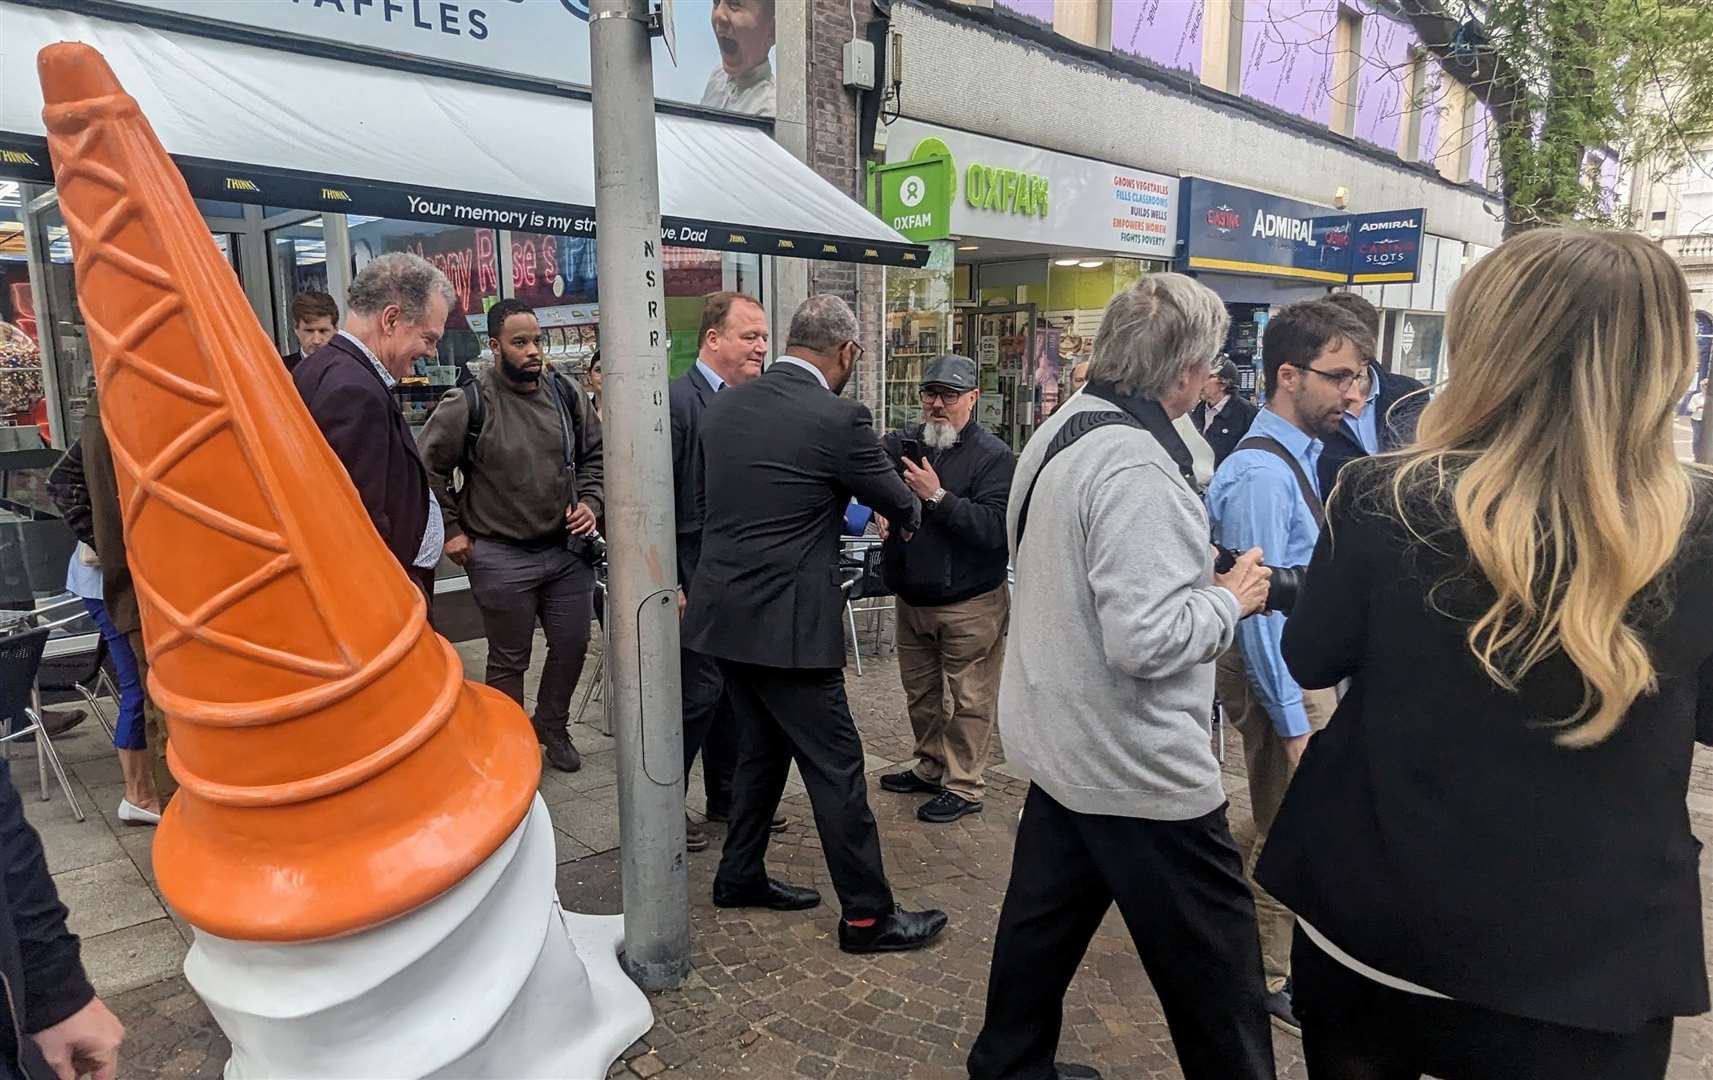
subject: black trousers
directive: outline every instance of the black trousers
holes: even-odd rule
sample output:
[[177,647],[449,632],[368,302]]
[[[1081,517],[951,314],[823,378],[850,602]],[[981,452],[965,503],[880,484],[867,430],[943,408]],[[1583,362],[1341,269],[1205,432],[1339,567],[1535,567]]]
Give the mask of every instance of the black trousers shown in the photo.
[[681,652],[681,670],[684,764],[687,785],[689,773],[698,753],[703,757],[703,783],[708,813],[730,816],[731,793],[736,764],[736,728],[719,661],[712,657],[685,648]]
[[771,827],[793,759],[799,767],[844,919],[883,917],[895,907],[884,873],[877,827],[868,803],[862,746],[848,707],[842,669],[783,669],[720,661],[739,730],[739,751],[729,826],[715,885],[734,890],[759,885],[767,879],[764,863]]
[[1654,1020],[1635,1032],[1618,1034],[1573,1028],[1501,1013],[1478,1006],[1398,991],[1372,981],[1328,957],[1299,927],[1293,943],[1294,1009],[1302,1025],[1305,1059],[1311,1080],[1419,1080],[1423,1075],[1449,1080],[1655,1080],[1665,1077],[1670,1055],[1673,1019]]
[[1275,1071],[1255,911],[1223,807],[1197,820],[1163,821],[1074,813],[1032,784],[1018,835],[1011,876],[997,929],[984,1023],[968,1061],[971,1080],[1051,1080],[1061,1031],[1064,996],[1100,923],[1115,900],[1163,1009],[1185,1080],[1273,1080]]

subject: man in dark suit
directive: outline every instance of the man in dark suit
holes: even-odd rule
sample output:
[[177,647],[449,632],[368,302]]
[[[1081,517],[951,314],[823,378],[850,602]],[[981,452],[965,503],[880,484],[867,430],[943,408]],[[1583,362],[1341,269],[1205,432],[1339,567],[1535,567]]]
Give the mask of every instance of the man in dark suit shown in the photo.
[[703,544],[684,618],[683,644],[719,659],[741,732],[731,823],[713,890],[715,906],[802,910],[819,905],[819,893],[768,878],[764,863],[772,818],[794,759],[799,766],[842,910],[838,943],[848,953],[920,948],[942,931],[947,917],[941,911],[907,912],[896,906],[882,866],[878,833],[867,800],[862,747],[845,697],[843,611],[837,556],[845,507],[853,494],[908,535],[920,525],[920,504],[898,475],[873,432],[868,409],[839,397],[861,352],[855,316],[837,296],[815,296],[792,318],[786,352],[764,375],[717,397],[702,417],[705,495]]
[[288,373],[293,372],[305,357],[313,355],[329,342],[337,331],[339,311],[334,298],[324,292],[308,290],[295,296],[290,306],[293,334],[300,347],[281,358]]
[[1204,436],[1213,451],[1216,469],[1246,435],[1257,413],[1257,407],[1238,394],[1238,368],[1229,359],[1223,359],[1202,387],[1200,400],[1190,413],[1195,429]]
[[354,278],[347,297],[347,325],[329,343],[298,365],[291,375],[315,422],[346,469],[381,538],[431,602],[434,570],[445,542],[441,514],[429,490],[427,475],[408,425],[390,389],[420,355],[435,355],[454,296],[449,281],[430,262],[409,253],[393,253],[374,259]]
[[[700,553],[704,513],[703,454],[700,438],[702,414],[718,393],[758,376],[767,357],[769,336],[766,312],[755,298],[738,292],[718,292],[707,296],[700,326],[699,355],[692,368],[669,385],[674,484],[677,561],[681,598],[689,594]],[[717,659],[686,648],[681,650],[681,678],[685,773],[687,777],[699,751],[702,755],[707,817],[713,821],[729,820],[737,750],[735,726]],[[687,850],[700,851],[709,846],[706,832],[698,822],[686,822]],[[776,827],[784,826],[784,818],[775,818]]]
[[[1414,441],[1417,422],[1428,401],[1425,385],[1418,380],[1385,370],[1374,356],[1366,357],[1369,381],[1364,403],[1358,412],[1348,413],[1340,429],[1323,438],[1323,448],[1317,467],[1319,489],[1323,497],[1330,496],[1340,470],[1350,460],[1403,447]],[[1349,292],[1333,292],[1324,299],[1351,312],[1366,326],[1376,343],[1380,341],[1380,318],[1378,310],[1362,296]]]

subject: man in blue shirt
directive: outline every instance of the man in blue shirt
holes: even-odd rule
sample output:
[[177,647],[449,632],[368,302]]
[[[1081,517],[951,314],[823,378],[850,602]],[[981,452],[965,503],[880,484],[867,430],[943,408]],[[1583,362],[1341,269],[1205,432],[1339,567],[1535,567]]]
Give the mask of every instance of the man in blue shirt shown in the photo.
[[[1359,386],[1365,357],[1373,354],[1373,337],[1359,319],[1333,303],[1311,300],[1285,308],[1268,321],[1263,346],[1267,401],[1244,439],[1218,469],[1206,497],[1216,544],[1243,552],[1258,546],[1269,566],[1307,566],[1317,542],[1323,517],[1317,470],[1323,438],[1339,430],[1348,409],[1361,401]],[[1253,884],[1253,867],[1311,733],[1325,725],[1335,699],[1330,691],[1304,691],[1293,681],[1279,648],[1286,615],[1273,611],[1240,622],[1235,645],[1220,660],[1216,688],[1219,699],[1243,740],[1256,836],[1246,867],[1256,899],[1270,1012],[1286,1030],[1297,1031],[1290,1000],[1289,963],[1292,915]]]

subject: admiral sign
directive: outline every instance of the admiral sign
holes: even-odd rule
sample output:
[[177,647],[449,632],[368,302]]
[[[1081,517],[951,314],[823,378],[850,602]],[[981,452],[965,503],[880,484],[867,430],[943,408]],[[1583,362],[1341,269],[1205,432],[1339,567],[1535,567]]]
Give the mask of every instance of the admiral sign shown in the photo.
[[1187,268],[1320,282],[1330,285],[1412,282],[1417,280],[1426,213],[1419,209],[1356,215],[1330,213],[1326,208],[1198,178],[1188,178],[1184,206],[1185,264]]
[[1402,283],[1417,281],[1425,226],[1425,211],[1416,209],[1353,216],[1350,220],[1351,228],[1350,281],[1354,284]]

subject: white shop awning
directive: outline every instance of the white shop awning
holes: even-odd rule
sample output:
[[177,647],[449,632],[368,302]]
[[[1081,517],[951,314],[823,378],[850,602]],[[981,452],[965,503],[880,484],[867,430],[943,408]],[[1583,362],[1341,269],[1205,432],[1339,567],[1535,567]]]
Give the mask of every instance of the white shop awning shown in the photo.
[[[47,44],[75,39],[98,48],[143,111],[199,198],[587,237],[595,230],[592,107],[587,100],[289,52],[57,10],[0,3],[0,177],[52,183],[34,57]],[[910,265],[926,263],[926,248],[911,244],[784,150],[758,127],[661,112],[656,118],[663,235],[666,244],[847,261]]]

